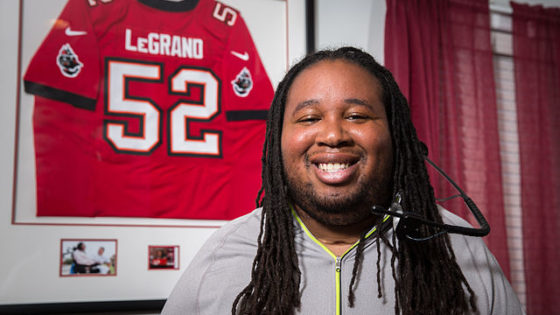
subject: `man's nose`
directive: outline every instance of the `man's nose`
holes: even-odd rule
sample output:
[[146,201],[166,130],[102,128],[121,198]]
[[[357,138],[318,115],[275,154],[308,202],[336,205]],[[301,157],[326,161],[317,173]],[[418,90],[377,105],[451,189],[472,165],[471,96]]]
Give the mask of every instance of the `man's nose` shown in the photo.
[[319,145],[323,145],[331,147],[338,147],[348,145],[351,143],[351,138],[346,127],[342,118],[336,117],[331,118],[326,118],[321,122],[321,126],[318,131],[316,141]]

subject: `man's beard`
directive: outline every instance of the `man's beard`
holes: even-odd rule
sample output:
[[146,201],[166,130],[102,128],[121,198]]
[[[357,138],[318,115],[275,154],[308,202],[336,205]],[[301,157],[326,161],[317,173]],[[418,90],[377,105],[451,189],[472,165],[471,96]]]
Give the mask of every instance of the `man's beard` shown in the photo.
[[374,205],[386,205],[388,200],[390,200],[390,181],[387,177],[374,179],[363,179],[357,183],[359,186],[357,190],[345,196],[336,195],[326,196],[318,196],[313,188],[312,183],[305,183],[291,178],[287,175],[288,192],[292,202],[298,205],[298,207],[313,219],[322,224],[328,226],[345,226],[358,223],[372,216],[371,207]]

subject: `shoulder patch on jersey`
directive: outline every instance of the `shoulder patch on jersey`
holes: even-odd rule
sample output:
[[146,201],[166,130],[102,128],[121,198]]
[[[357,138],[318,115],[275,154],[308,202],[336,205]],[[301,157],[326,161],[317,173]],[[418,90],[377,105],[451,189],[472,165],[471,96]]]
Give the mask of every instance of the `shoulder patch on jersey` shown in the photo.
[[67,77],[73,78],[77,76],[81,70],[83,64],[79,60],[77,55],[73,50],[68,42],[62,46],[59,51],[56,62],[59,67],[62,74]]
[[252,88],[253,84],[250,72],[249,71],[245,66],[232,82],[233,89],[236,94],[237,95],[241,97],[245,97],[248,95]]

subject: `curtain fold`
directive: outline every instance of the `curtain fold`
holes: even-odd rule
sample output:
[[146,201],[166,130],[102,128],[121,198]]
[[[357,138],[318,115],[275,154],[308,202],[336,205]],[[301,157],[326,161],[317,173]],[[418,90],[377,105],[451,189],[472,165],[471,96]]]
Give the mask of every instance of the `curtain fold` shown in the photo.
[[533,315],[557,313],[560,308],[560,145],[560,9],[526,5],[512,2],[513,48],[519,140],[524,261],[527,303],[527,313]]
[[[393,73],[410,105],[412,118],[420,138],[429,148],[429,157],[443,168],[477,204],[490,223],[492,230],[485,240],[506,274],[509,278],[509,258],[506,234],[495,87],[493,71],[488,0],[387,0],[387,12],[385,30],[385,64]],[[438,199],[457,194],[443,177],[430,170],[430,177]],[[456,198],[443,204],[446,208],[477,225],[460,199]]]

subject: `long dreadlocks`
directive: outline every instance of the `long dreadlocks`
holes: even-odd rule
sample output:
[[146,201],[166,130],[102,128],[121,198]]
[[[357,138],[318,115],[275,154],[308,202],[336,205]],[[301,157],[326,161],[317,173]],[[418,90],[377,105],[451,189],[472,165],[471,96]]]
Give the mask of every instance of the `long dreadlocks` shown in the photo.
[[[305,68],[324,60],[342,60],[356,64],[370,72],[381,84],[383,92],[382,98],[388,118],[393,146],[393,162],[392,193],[402,192],[402,207],[436,222],[443,222],[436,206],[433,190],[430,184],[424,160],[425,153],[411,120],[408,105],[390,72],[375,61],[373,57],[359,49],[344,47],[339,49],[321,51],[306,57],[290,69],[278,86],[269,114],[262,160],[263,165],[262,178],[263,185],[257,197],[257,206],[262,206],[261,230],[258,237],[258,249],[253,263],[250,283],[239,294],[235,300],[232,309],[232,314],[292,314],[301,304],[299,288],[301,276],[295,247],[293,218],[289,206],[290,199],[284,174],[280,145],[285,106],[288,92],[294,80]],[[391,265],[395,286],[395,314],[464,314],[470,311],[476,312],[475,296],[457,263],[447,235],[424,242],[411,244],[403,241],[397,242],[394,232],[391,240],[381,233],[377,242],[377,252],[382,240],[392,251]],[[353,287],[362,262],[363,240],[358,245],[352,279],[350,285],[349,304],[353,305],[354,296]],[[380,267],[378,254],[377,269],[378,297],[381,297]]]

